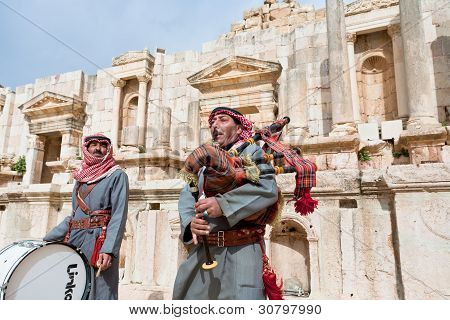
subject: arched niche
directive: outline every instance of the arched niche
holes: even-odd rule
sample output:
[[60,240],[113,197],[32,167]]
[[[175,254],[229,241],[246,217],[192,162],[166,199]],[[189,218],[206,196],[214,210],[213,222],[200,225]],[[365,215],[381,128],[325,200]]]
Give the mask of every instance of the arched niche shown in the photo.
[[136,125],[137,117],[137,110],[138,106],[139,94],[135,91],[125,94],[121,111],[121,116],[119,125],[119,129],[120,145],[133,146],[137,146],[138,140],[138,129]]
[[394,120],[398,118],[398,112],[395,81],[395,76],[392,53],[390,50],[383,49],[379,50],[370,50],[366,53],[362,55],[358,64],[357,72],[358,88],[361,110],[361,120],[364,122],[375,122],[379,124],[384,121]]
[[297,214],[287,213],[282,216],[280,223],[275,226],[270,230],[269,237],[268,253],[273,267],[282,278],[284,283],[284,293],[286,297],[294,298],[307,297],[313,295],[317,295],[319,290],[318,246],[318,240],[313,227],[308,219]]

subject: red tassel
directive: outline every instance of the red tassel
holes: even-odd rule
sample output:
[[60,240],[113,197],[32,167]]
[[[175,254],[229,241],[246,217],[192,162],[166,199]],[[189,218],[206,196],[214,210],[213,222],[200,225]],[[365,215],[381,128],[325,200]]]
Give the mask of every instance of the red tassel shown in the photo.
[[106,227],[102,227],[102,231],[98,238],[96,240],[92,255],[91,254],[90,264],[91,266],[96,267],[97,267],[97,262],[99,258],[100,251],[104,243],[105,239],[106,231]]
[[264,247],[262,243],[262,238],[259,242],[262,251],[263,267],[263,276],[262,276],[265,289],[265,293],[270,300],[284,300],[282,295],[282,291],[283,283],[281,279],[279,284],[277,284],[277,277],[272,267],[270,266],[268,257],[265,253]]
[[275,273],[268,262],[267,256],[263,253],[263,280],[265,288],[265,292],[269,300],[284,300],[282,295],[282,291],[283,283],[281,279],[279,284],[277,284],[277,277]]
[[303,194],[300,198],[296,200],[295,207],[295,211],[301,214],[299,215],[305,216],[313,212],[314,212],[315,207],[316,209],[318,205],[318,201],[311,198],[309,188],[305,188]]

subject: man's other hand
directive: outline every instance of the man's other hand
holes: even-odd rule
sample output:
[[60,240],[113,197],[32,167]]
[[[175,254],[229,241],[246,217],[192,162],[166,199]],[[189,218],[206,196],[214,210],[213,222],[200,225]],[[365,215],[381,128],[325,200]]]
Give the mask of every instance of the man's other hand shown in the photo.
[[202,199],[198,201],[195,205],[195,209],[196,213],[201,214],[206,211],[207,212],[209,217],[214,218],[215,218],[219,217],[223,215],[223,213],[217,200],[215,197],[210,197],[208,198]]

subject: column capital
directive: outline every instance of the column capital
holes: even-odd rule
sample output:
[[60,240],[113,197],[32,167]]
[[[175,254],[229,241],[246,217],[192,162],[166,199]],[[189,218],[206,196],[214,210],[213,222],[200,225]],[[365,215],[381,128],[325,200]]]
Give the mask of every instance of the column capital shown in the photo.
[[144,75],[138,75],[137,78],[139,82],[144,82],[146,83],[151,80],[152,76],[151,78],[151,75],[147,74],[142,74]]
[[347,42],[351,42],[355,43],[356,42],[357,34],[355,33],[346,33],[346,40]]
[[111,82],[114,87],[119,87],[121,88],[125,86],[126,85],[126,81],[121,79],[113,79]]
[[387,28],[387,32],[388,34],[391,38],[399,36],[401,31],[401,27],[400,24],[392,24],[394,25],[389,25]]

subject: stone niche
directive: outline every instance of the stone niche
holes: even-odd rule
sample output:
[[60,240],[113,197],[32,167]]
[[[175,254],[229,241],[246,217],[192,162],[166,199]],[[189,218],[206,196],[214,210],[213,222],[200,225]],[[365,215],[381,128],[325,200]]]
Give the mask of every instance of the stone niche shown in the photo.
[[222,106],[233,108],[244,114],[259,127],[269,124],[275,120],[278,114],[277,80],[281,73],[282,68],[279,63],[254,59],[253,58],[238,56],[231,56],[217,62],[193,75],[187,79],[192,86],[200,90],[201,94],[199,104],[199,113],[201,121],[200,125],[201,129],[200,138],[202,143],[206,142],[209,138],[209,133],[207,120],[210,113],[215,107]]
[[70,97],[47,91],[45,91],[30,100],[19,107],[22,111],[28,124],[30,134],[28,137],[29,142],[26,155],[27,167],[27,171],[24,177],[24,183],[48,183],[52,182],[55,173],[67,175],[70,169],[67,164],[69,160],[73,160],[79,155],[79,151],[83,127],[85,123],[85,107],[86,103],[74,97]]
[[386,31],[380,31],[368,34],[359,35],[355,44],[355,52],[357,60],[357,74],[358,88],[361,110],[361,120],[364,122],[374,122],[380,125],[382,121],[386,121],[398,119],[398,112],[392,47],[392,43]]
[[289,299],[294,298],[305,298],[318,293],[319,274],[318,265],[318,239],[314,231],[311,227],[311,223],[307,218],[291,213],[284,213],[280,222],[272,228],[269,234],[270,245],[268,247],[269,256],[273,267],[283,280],[283,292],[285,297]]

